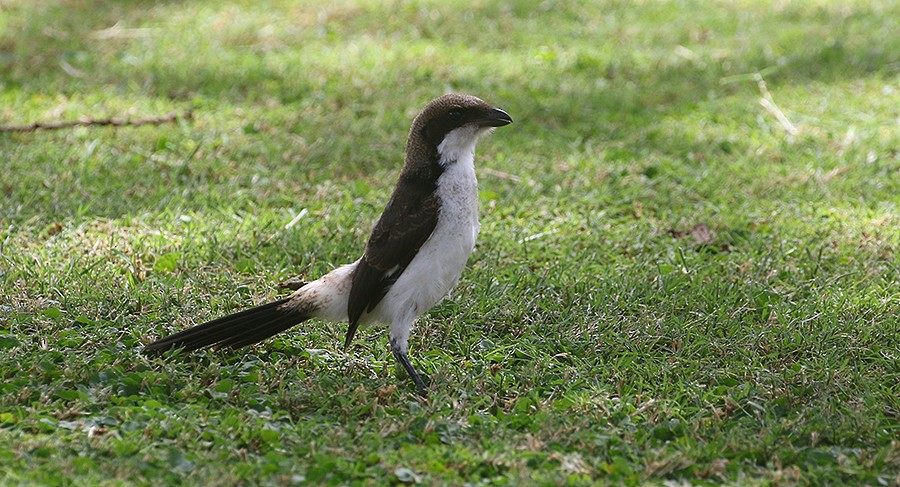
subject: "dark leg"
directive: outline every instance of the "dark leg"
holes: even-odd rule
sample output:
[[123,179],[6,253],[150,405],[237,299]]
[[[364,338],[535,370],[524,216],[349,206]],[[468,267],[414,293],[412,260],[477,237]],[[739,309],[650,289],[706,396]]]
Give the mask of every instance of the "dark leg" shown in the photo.
[[404,368],[415,384],[419,395],[423,397],[427,397],[427,392],[425,384],[409,360],[407,352],[405,349],[407,347],[401,347],[399,343],[392,339],[391,341],[392,351],[395,358]]

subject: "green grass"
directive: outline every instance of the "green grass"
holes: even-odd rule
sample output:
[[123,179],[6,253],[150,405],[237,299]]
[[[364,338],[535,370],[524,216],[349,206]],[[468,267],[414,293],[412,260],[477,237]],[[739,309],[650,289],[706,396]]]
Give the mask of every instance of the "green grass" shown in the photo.
[[[51,1],[0,0],[0,124],[193,112],[194,121],[140,128],[82,128],[0,136],[0,485],[384,483],[467,484],[895,484],[900,482],[900,46],[898,1],[721,2],[431,1],[249,2]],[[384,332],[369,330],[344,354],[342,327],[311,323],[245,351],[144,356],[141,344],[196,323],[277,297],[276,283],[294,275],[313,277],[357,257],[399,171],[408,123],[422,105],[449,89],[472,93],[508,110],[516,121],[482,142],[478,152],[483,224],[480,242],[454,296],[421,319],[412,339],[412,359],[433,383],[431,397],[418,401],[409,380],[397,375]],[[792,135],[761,105],[756,73],[798,132]],[[309,212],[292,228],[284,228],[303,209]]]

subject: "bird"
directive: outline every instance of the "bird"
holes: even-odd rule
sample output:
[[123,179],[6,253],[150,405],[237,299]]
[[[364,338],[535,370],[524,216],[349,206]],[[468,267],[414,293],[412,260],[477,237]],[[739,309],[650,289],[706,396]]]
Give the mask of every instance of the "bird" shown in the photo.
[[427,398],[427,387],[408,357],[410,332],[419,318],[446,297],[456,285],[474,248],[479,230],[477,179],[475,169],[475,147],[480,137],[513,121],[507,112],[471,95],[450,92],[429,102],[413,120],[406,144],[405,163],[385,208],[372,229],[362,257],[351,263],[340,266],[311,282],[289,285],[294,291],[284,298],[209,321],[145,345],[144,350],[152,353],[175,349],[191,351],[208,347],[236,349],[258,343],[310,319],[348,324],[343,349],[349,348],[359,328],[374,325],[388,326],[392,354],[414,384],[419,395]]

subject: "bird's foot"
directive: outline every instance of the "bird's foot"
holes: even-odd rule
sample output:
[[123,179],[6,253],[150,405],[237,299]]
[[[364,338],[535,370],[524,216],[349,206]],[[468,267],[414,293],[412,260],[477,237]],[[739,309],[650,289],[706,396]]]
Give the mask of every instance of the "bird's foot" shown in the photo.
[[418,395],[424,398],[427,397],[428,393],[424,382],[409,360],[407,353],[401,352],[395,348],[393,351],[394,356],[398,363],[400,363],[414,383],[417,389]]

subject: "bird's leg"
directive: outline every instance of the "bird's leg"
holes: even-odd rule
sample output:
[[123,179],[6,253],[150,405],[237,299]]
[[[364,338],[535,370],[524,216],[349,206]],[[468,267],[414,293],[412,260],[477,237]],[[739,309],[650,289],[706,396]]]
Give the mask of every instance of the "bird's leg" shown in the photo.
[[425,384],[411,363],[408,356],[408,343],[406,339],[392,336],[390,340],[392,352],[397,362],[401,364],[415,384],[419,395],[423,397],[427,397],[427,392]]

